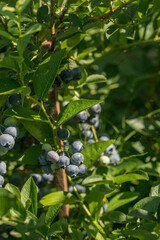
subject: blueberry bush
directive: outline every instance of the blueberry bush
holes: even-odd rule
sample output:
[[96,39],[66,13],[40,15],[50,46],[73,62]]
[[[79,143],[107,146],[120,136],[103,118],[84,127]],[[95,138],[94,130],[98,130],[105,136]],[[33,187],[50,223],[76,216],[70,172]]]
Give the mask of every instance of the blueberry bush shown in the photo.
[[160,142],[159,138],[160,128],[159,78],[160,74],[160,64],[159,60],[160,52],[159,44],[160,40],[160,5],[158,0],[60,0],[1,0],[0,5],[0,240],[30,239],[43,240],[61,239],[70,240],[121,240],[156,240],[160,239]]

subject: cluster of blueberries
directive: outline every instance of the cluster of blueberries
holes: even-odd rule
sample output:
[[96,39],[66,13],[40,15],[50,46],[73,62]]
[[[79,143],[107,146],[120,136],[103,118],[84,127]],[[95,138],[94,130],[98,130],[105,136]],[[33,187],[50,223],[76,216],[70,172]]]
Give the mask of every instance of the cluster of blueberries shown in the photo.
[[[79,176],[83,176],[87,174],[87,167],[83,164],[84,160],[84,155],[80,152],[84,147],[81,141],[77,140],[79,141],[74,141],[71,146],[71,152],[72,154],[70,158],[69,154],[65,151],[62,151],[58,153],[52,150],[51,146],[48,144],[43,144],[41,149],[45,152],[39,156],[39,163],[43,168],[44,172],[48,174],[60,168],[66,169],[65,170],[67,175],[71,177]],[[57,130],[57,135],[59,139],[59,140],[66,141],[70,134],[69,130],[65,128]]]

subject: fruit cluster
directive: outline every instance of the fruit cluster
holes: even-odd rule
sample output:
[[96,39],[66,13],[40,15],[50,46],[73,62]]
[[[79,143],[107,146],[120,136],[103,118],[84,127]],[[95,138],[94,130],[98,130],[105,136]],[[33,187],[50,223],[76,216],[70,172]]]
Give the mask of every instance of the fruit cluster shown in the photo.
[[0,186],[1,188],[4,183],[4,177],[3,176],[6,172],[6,163],[3,161],[1,161],[0,164]]

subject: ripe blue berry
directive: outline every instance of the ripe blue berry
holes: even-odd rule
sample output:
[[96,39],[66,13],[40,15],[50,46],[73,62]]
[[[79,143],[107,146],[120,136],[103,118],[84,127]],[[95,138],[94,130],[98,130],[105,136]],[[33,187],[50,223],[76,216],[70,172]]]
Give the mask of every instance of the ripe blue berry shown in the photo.
[[109,156],[111,163],[118,163],[120,160],[120,156],[117,150],[115,150],[110,154],[109,155]]
[[49,163],[58,162],[59,161],[59,157],[58,153],[57,153],[54,151],[49,151],[47,154],[47,161],[51,162]]
[[75,186],[78,192],[81,193],[85,193],[86,191],[86,187],[83,186],[78,184],[75,184]]
[[93,125],[97,123],[99,120],[99,115],[97,114],[95,115],[91,115],[88,119],[89,124]]
[[6,172],[6,163],[3,161],[1,161],[0,164],[0,175],[4,175]]
[[9,103],[14,106],[17,106],[21,104],[21,95],[16,93],[15,94],[11,94],[9,97]]
[[53,174],[49,174],[43,173],[42,176],[42,180],[49,182],[52,182],[54,178],[54,175]]
[[77,140],[73,142],[71,146],[72,153],[73,151],[74,153],[82,151],[84,149],[84,145],[83,144],[80,140]]
[[14,139],[18,136],[19,132],[19,129],[17,127],[11,126],[9,127],[8,127],[4,130],[4,134],[7,134],[11,135]]
[[68,165],[66,169],[66,174],[70,176],[70,177],[74,177],[77,176],[78,172],[79,174],[79,167],[75,165]]
[[87,168],[85,164],[83,164],[79,166],[79,171],[78,176],[83,176],[87,175]]
[[88,109],[89,113],[92,115],[100,114],[101,112],[101,105],[99,104],[97,104]]
[[60,140],[66,140],[70,135],[70,133],[68,129],[64,128],[63,129],[59,129],[57,132],[57,135]]
[[82,72],[80,68],[75,68],[73,69],[72,70],[73,76],[73,80],[76,81],[81,79],[82,77]]
[[88,119],[88,115],[86,111],[84,111],[86,110],[82,111],[75,116],[74,119],[76,122],[82,122],[82,123],[86,121]]
[[104,154],[110,154],[114,151],[116,150],[115,146],[116,145],[112,144],[104,151]]
[[94,136],[92,131],[90,130],[84,131],[86,130],[82,131],[82,137],[83,139],[87,139],[88,140],[93,138]]
[[60,156],[59,159],[58,163],[57,163],[60,168],[66,168],[70,163],[70,159],[66,156]]
[[108,141],[109,140],[109,136],[106,134],[101,134],[98,139],[100,140],[98,141]]
[[66,151],[62,151],[58,153],[60,157],[61,156],[65,156],[69,157],[68,153]]
[[29,175],[32,177],[36,184],[39,184],[42,180],[42,176],[40,174],[36,173],[33,173]]
[[92,139],[89,139],[86,143],[87,145],[91,143],[95,143],[96,142]]
[[70,69],[66,69],[62,71],[60,75],[61,78],[63,82],[68,83],[72,80],[73,80],[73,71]]
[[4,177],[0,175],[0,185],[3,185],[4,183]]
[[9,150],[13,148],[15,144],[15,140],[14,139],[11,135],[7,134],[2,134],[0,137],[0,150]]
[[62,107],[64,107],[69,104],[69,101],[66,101],[62,102]]
[[88,130],[89,129],[89,125],[87,123],[83,123],[81,124],[82,130]]
[[43,169],[46,174],[52,173],[52,170],[50,165],[46,165],[42,167],[44,168]]
[[39,164],[43,166],[46,165],[47,165],[47,161],[45,155],[40,155],[38,159],[39,160]]
[[73,165],[77,165],[78,166],[84,162],[84,155],[78,152],[76,153],[74,153],[71,157],[71,162]]

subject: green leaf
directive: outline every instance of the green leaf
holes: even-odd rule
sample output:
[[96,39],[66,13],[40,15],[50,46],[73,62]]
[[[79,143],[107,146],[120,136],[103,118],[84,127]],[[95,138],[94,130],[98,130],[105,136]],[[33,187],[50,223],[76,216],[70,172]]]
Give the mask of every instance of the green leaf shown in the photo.
[[18,0],[16,3],[16,10],[21,13],[22,11],[23,13],[23,11],[27,6],[30,2],[32,0]]
[[62,204],[58,204],[50,207],[49,208],[46,214],[45,221],[47,225],[50,225],[53,221],[59,212],[61,205]]
[[144,198],[139,201],[133,206],[133,210],[139,209],[143,209],[148,211],[149,212],[157,212],[159,204],[160,204],[160,197],[156,196],[152,196],[154,197],[148,197]]
[[139,170],[139,171],[134,172],[130,173],[128,173],[121,175],[115,177],[114,180],[117,184],[120,184],[128,181],[141,180],[149,180],[148,174],[144,172]]
[[152,220],[156,220],[156,219],[152,214],[147,211],[143,209],[139,209],[131,211],[128,215],[131,216],[139,218]]
[[39,145],[32,146],[25,150],[22,156],[19,160],[22,161],[22,164],[37,165],[38,165],[38,158],[41,153],[42,155],[42,145],[39,144]]
[[20,119],[21,122],[26,130],[35,138],[39,141],[43,143],[48,143],[52,145],[53,145],[53,132],[51,127],[48,123],[37,121],[30,121],[22,119]]
[[34,75],[34,80],[33,82],[35,91],[39,99],[44,99],[48,92],[48,91],[53,84],[55,79],[58,72],[58,69],[61,62],[65,53],[65,50],[61,50],[53,54],[39,66]]
[[78,100],[72,101],[64,107],[58,116],[57,123],[57,127],[61,125],[62,124],[63,124],[70,119],[80,112],[88,108],[90,108],[90,107],[99,103],[102,103],[102,101],[97,100],[81,99],[82,100]]
[[67,192],[59,191],[57,192],[55,192],[48,194],[45,196],[40,200],[40,205],[41,203],[44,207],[49,206],[60,204],[70,204],[78,202],[77,198],[72,194]]
[[100,155],[100,154],[106,150],[109,146],[115,142],[115,140],[109,140],[107,141],[101,141],[93,143],[86,145],[84,149],[80,152],[84,155],[85,162],[84,160],[84,163],[88,168],[93,166],[93,165]]
[[67,49],[65,50],[69,51],[78,45],[78,42],[79,44],[81,40],[82,41],[86,35],[87,34],[76,33],[78,34],[76,34],[73,36],[63,41],[61,45],[61,49]]
[[37,19],[39,23],[42,23],[47,21],[48,15],[48,6],[46,5],[41,6],[38,10],[37,15]]
[[83,240],[83,235],[82,231],[81,231],[75,227],[73,226],[69,226],[69,232],[71,236],[72,240]]
[[19,199],[21,198],[21,194],[19,190],[15,185],[9,183],[5,185],[5,189],[6,189],[14,195]]
[[109,212],[103,215],[102,218],[102,219],[107,221],[108,220],[112,222],[123,224],[127,221],[127,215],[119,211],[111,211],[113,212]]
[[68,226],[67,219],[63,218],[62,218],[53,224],[52,225],[49,230],[47,235],[50,236],[52,236],[56,234],[60,234],[60,235],[64,234],[67,229],[67,224]]
[[140,193],[134,192],[122,192],[118,194],[111,199],[108,205],[107,211],[112,211],[124,205],[129,203],[129,202],[133,201],[138,198],[139,194]]
[[21,191],[21,200],[24,206],[27,207],[27,203],[30,199],[31,203],[31,211],[35,216],[37,213],[37,187],[32,177],[30,177],[24,185]]
[[12,41],[14,41],[15,40],[13,36],[12,36],[8,33],[2,30],[0,30],[0,35]]
[[18,66],[16,62],[13,57],[9,55],[10,56],[5,57],[2,59],[0,59],[0,68],[11,69],[13,71],[18,72],[19,70]]
[[83,180],[82,184],[86,186],[92,186],[93,184],[100,185],[108,183],[111,183],[112,182],[111,179],[106,177],[107,176],[96,175],[92,175],[87,177]]
[[30,88],[25,86],[21,87],[19,83],[16,81],[10,78],[2,78],[4,79],[0,79],[0,83],[1,87],[0,90],[0,95],[6,95],[16,93],[20,93],[24,95],[26,95],[30,93]]
[[158,239],[158,236],[154,235],[146,230],[142,229],[137,229],[131,230],[133,229],[126,229],[128,230],[123,230],[122,233],[123,234],[128,237],[129,236],[137,239],[144,240],[154,240]]
[[86,83],[90,84],[97,83],[107,82],[107,80],[105,76],[104,75],[94,74],[89,76],[88,75]]
[[15,196],[12,194],[7,190],[3,188],[0,188],[0,218],[7,213],[10,208],[15,205],[16,200]]
[[39,23],[35,23],[37,24],[34,24],[28,28],[24,34],[23,33],[21,37],[25,37],[26,36],[37,32],[41,30],[41,25]]
[[30,108],[20,107],[22,106],[18,106],[13,108],[5,110],[5,115],[15,117],[15,118],[29,121],[33,121],[48,122],[44,117],[39,115],[35,112],[34,111],[29,109]]

